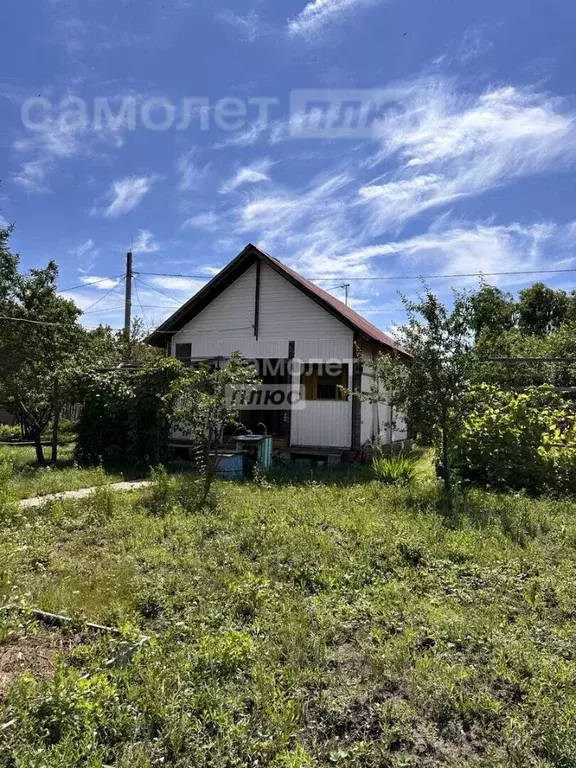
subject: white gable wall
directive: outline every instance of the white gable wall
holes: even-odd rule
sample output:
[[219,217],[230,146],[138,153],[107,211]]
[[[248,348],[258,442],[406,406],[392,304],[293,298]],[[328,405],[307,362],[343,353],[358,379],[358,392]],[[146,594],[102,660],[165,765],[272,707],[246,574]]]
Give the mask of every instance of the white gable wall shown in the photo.
[[[350,375],[352,370],[354,332],[317,304],[271,268],[262,263],[260,276],[259,337],[257,341],[254,332],[254,319],[256,288],[256,266],[252,266],[179,332],[173,337],[173,355],[176,344],[192,343],[192,358],[227,356],[237,350],[246,358],[288,358],[290,341],[295,341],[295,358],[304,362],[344,361],[350,363]],[[291,444],[303,446],[351,447],[352,403],[348,402],[308,402],[304,411],[293,411],[291,423]]]

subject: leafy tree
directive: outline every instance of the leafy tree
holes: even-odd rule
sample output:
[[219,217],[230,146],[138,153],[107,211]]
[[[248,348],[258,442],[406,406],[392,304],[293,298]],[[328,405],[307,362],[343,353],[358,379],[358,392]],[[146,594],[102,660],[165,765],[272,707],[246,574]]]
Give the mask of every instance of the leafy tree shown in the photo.
[[0,229],[0,311],[4,311],[3,303],[10,299],[15,283],[18,270],[19,257],[10,251],[9,244],[9,240],[13,227],[9,226]]
[[102,366],[113,366],[125,362],[135,363],[145,365],[150,364],[164,356],[162,350],[152,347],[145,342],[146,335],[140,318],[134,318],[129,339],[126,339],[125,331],[116,331],[107,326],[101,325],[88,333],[91,355]]
[[78,322],[80,311],[73,302],[57,295],[58,267],[51,261],[45,269],[36,269],[21,275],[17,270],[17,257],[12,256],[8,247],[9,232],[0,241],[2,247],[1,270],[5,280],[4,297],[1,302],[0,337],[0,357],[2,364],[0,371],[0,402],[22,422],[27,433],[34,440],[38,465],[45,465],[45,460],[42,445],[42,434],[54,416],[52,460],[57,461],[58,417],[60,406],[68,399],[76,367],[85,345],[86,333]]
[[537,495],[546,491],[574,492],[576,488],[576,414],[550,386],[530,387],[522,392],[504,391],[490,385],[484,384],[470,390],[466,398],[464,423],[453,447],[453,463],[464,481],[505,490],[526,490]]
[[391,405],[396,409],[407,414],[410,424],[421,432],[435,434],[440,460],[439,467],[448,499],[451,493],[450,446],[459,429],[462,405],[473,369],[472,309],[469,298],[455,291],[453,309],[449,311],[425,285],[423,294],[416,303],[403,299],[409,322],[400,328],[397,336],[398,342],[413,356],[409,364],[399,354],[389,355],[380,354],[375,363],[373,388],[367,399],[381,400],[381,386],[388,390]]
[[[564,322],[557,331],[544,335],[526,334],[517,329],[495,336],[483,331],[476,343],[476,354],[479,362],[474,377],[476,383],[491,383],[501,388],[537,386],[548,384],[560,387],[576,387],[576,322]],[[487,362],[494,358],[502,358],[505,362]],[[564,362],[549,362],[552,360],[564,360]]]
[[183,367],[178,361],[169,358],[157,360],[141,369],[133,370],[104,370],[96,363],[82,374],[78,394],[82,408],[77,428],[76,458],[81,464],[131,467],[141,470],[157,465],[166,459],[173,406],[172,390],[175,382],[182,375]]
[[190,439],[196,449],[199,466],[204,476],[204,486],[199,502],[199,509],[205,504],[217,473],[220,454],[218,449],[222,443],[225,430],[239,426],[238,408],[234,394],[258,385],[258,381],[254,367],[242,360],[238,353],[234,353],[223,367],[214,367],[204,364],[186,368],[184,375],[174,383],[173,394],[176,400],[175,422],[180,432]]
[[471,323],[477,339],[482,333],[494,335],[498,335],[514,328],[515,303],[511,294],[505,293],[498,288],[483,282],[479,291],[472,295],[470,300],[472,309],[472,318]]
[[570,306],[570,300],[565,291],[553,289],[540,282],[520,291],[518,304],[519,328],[525,334],[545,335],[557,330],[567,318]]

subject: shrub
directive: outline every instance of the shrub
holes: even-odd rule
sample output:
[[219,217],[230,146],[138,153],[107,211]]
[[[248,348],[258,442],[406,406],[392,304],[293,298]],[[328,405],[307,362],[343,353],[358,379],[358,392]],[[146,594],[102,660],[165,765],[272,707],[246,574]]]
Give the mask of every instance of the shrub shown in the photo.
[[13,464],[10,458],[4,454],[0,454],[0,521],[4,522],[10,520],[14,515],[16,510],[16,506],[9,487],[13,472]]
[[82,397],[82,409],[78,425],[78,438],[75,457],[82,465],[132,466],[147,469],[160,463],[167,457],[167,447],[171,424],[172,398],[170,394],[173,383],[181,373],[181,365],[173,360],[163,360],[140,371],[115,371],[107,373],[92,373],[84,378]]
[[502,490],[525,490],[534,494],[549,491],[565,492],[576,487],[576,417],[550,387],[531,388],[521,393],[500,390],[490,385],[483,385],[469,392],[467,400],[467,416],[454,446],[453,465],[464,481]]
[[19,425],[14,425],[0,424],[0,441],[8,441],[17,440],[21,438],[21,429]]
[[168,475],[165,467],[160,466],[151,470],[151,480],[152,480],[146,502],[146,507],[150,515],[157,517],[164,517],[169,513],[175,502],[174,483]]
[[407,485],[414,481],[417,473],[413,459],[406,454],[402,453],[393,453],[387,456],[377,456],[373,458],[372,465],[378,481],[388,485]]

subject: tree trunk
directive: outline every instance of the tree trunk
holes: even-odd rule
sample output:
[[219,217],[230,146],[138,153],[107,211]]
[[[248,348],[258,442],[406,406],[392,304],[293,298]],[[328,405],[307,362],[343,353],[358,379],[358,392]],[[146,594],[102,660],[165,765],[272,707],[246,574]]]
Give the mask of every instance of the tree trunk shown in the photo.
[[58,459],[58,441],[59,433],[60,413],[59,390],[59,382],[57,376],[54,383],[53,426],[51,452],[51,463],[54,468],[56,468]]
[[444,487],[446,495],[450,500],[452,489],[449,461],[449,443],[447,417],[446,411],[443,411],[441,420],[442,440],[442,454],[443,476]]
[[35,432],[33,436],[34,443],[35,445],[37,464],[40,467],[45,467],[46,465],[43,449],[42,442],[42,436],[41,432]]

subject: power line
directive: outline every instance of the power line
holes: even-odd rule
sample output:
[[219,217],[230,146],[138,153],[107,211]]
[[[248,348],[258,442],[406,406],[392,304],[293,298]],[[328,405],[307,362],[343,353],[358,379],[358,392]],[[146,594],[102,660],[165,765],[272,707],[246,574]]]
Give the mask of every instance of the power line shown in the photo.
[[133,278],[138,281],[148,288],[154,291],[165,298],[174,302],[180,306],[181,302],[156,288],[148,283],[142,280],[138,277]]
[[[526,275],[545,274],[553,274],[576,273],[576,268],[569,269],[549,269],[506,271],[463,273],[428,275],[402,275],[359,277],[340,275],[342,276],[334,275],[330,277],[319,277],[313,276],[304,278],[311,281],[328,281],[333,282],[337,279],[352,281],[373,281],[418,280],[449,279],[479,277]],[[173,277],[178,278],[210,280],[210,276],[202,275],[162,273],[138,272],[142,275],[161,277]]]
[[138,304],[142,312],[143,318],[146,325],[148,332],[152,326],[148,319],[144,310],[144,306],[143,306],[140,298],[136,281],[134,281],[134,287]]
[[119,305],[114,307],[103,309],[94,310],[86,312],[83,312],[84,315],[89,314],[99,314],[107,312],[118,311],[122,309],[124,309],[124,305]]
[[105,294],[92,304],[87,307],[84,311],[85,313],[92,309],[92,308],[96,306],[106,299],[112,292],[116,290],[123,281],[125,277],[122,277],[117,284],[110,289]]
[[[69,327],[74,324],[37,320],[33,320],[25,318],[20,318],[9,316],[0,316],[0,320],[19,322],[30,324],[38,325],[48,327]],[[101,326],[81,326],[90,330],[99,328]],[[111,328],[111,330],[122,330],[117,328]]]
[[88,283],[84,283],[74,286],[67,288],[59,289],[60,292],[68,292],[79,289],[94,286],[110,280],[119,280],[123,275],[116,275],[118,276],[106,277]]

